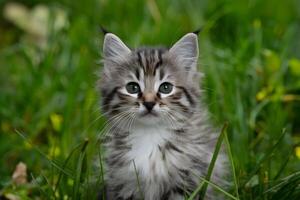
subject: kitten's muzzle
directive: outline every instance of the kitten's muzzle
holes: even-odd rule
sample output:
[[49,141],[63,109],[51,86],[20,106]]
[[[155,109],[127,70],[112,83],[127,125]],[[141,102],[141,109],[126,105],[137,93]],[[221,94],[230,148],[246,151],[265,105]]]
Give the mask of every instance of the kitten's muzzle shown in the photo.
[[149,112],[152,110],[156,103],[154,102],[144,102],[143,104]]

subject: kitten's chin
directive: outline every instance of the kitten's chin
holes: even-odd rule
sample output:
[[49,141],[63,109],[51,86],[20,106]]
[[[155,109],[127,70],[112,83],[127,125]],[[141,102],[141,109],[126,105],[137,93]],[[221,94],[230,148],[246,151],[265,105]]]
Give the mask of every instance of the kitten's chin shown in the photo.
[[137,118],[136,122],[142,125],[157,125],[162,123],[161,119],[158,114],[148,113],[149,114],[145,114],[139,115],[141,116]]

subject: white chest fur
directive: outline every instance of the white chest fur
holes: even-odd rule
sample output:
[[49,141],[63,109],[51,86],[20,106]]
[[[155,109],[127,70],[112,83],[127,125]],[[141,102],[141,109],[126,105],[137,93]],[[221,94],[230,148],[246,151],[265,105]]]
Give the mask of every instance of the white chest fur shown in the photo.
[[[135,127],[134,131],[130,134],[129,141],[132,147],[130,152],[129,150],[127,155],[129,160],[133,161],[140,176],[150,177],[154,172],[158,175],[163,176],[166,171],[166,167],[162,157],[162,153],[160,149],[171,136],[171,132],[166,129],[162,127],[158,127],[154,126],[140,126]],[[132,162],[131,170],[135,170]]]

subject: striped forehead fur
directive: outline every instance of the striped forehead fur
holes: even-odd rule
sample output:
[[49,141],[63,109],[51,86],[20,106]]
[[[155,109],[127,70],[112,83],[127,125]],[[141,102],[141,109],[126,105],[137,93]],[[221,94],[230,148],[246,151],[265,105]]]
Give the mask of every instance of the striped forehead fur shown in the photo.
[[139,66],[142,67],[143,70],[145,75],[155,75],[156,71],[163,63],[163,58],[162,60],[163,54],[167,52],[167,49],[163,48],[140,48],[136,50],[132,53],[136,54]]

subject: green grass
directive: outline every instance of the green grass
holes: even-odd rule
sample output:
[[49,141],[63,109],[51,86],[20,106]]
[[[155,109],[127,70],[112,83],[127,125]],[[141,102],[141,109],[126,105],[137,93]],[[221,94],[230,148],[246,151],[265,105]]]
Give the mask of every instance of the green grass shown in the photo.
[[[95,199],[103,181],[103,150],[98,141],[99,135],[105,126],[105,120],[102,116],[99,106],[99,93],[95,88],[97,79],[96,72],[101,68],[100,61],[103,36],[99,30],[100,25],[117,34],[130,46],[163,44],[169,46],[186,33],[202,27],[200,35],[200,62],[199,69],[205,73],[202,86],[205,91],[204,98],[210,110],[213,122],[218,128],[228,121],[228,128],[223,142],[225,147],[230,150],[230,162],[235,173],[230,188],[219,188],[235,198],[244,199],[300,199],[300,154],[300,44],[299,40],[300,28],[300,2],[295,0],[285,0],[262,1],[256,0],[242,1],[234,0],[196,1],[176,0],[172,1],[145,0],[120,1],[112,0],[59,1],[19,0],[30,9],[42,3],[51,11],[47,34],[44,38],[44,48],[40,48],[41,43],[34,40],[29,28],[17,22],[8,21],[4,14],[4,9],[9,1],[0,1],[1,14],[0,19],[0,155],[1,159],[0,176],[0,196],[16,195],[24,199]],[[15,167],[21,161],[27,165],[28,184],[16,185],[11,178]],[[62,10],[68,17],[62,29],[56,29],[54,20],[58,9]],[[208,178],[202,177],[199,183],[218,188],[218,184],[209,182]]]
[[[222,129],[215,146],[215,149],[212,156],[210,164],[207,171],[207,174],[204,180],[202,177],[202,181],[201,183],[189,197],[189,199],[187,200],[192,200],[196,198],[199,193],[199,198],[202,199],[205,197],[205,194],[209,183],[212,185],[215,185],[209,182],[213,171],[215,163],[219,154],[225,134],[226,134],[226,130],[229,124],[225,123]],[[228,195],[226,196],[232,197],[225,192],[223,193]],[[221,189],[222,190],[218,189],[223,192],[223,190]],[[220,187],[215,187],[218,188]],[[201,177],[200,178],[201,180]]]

